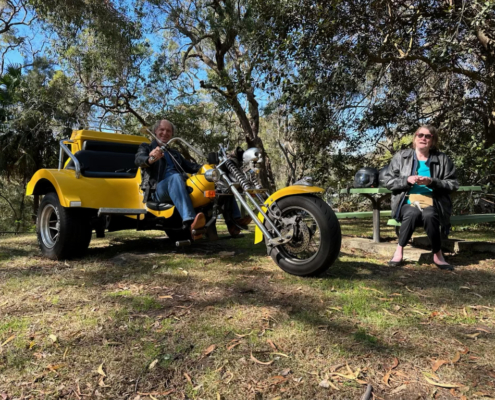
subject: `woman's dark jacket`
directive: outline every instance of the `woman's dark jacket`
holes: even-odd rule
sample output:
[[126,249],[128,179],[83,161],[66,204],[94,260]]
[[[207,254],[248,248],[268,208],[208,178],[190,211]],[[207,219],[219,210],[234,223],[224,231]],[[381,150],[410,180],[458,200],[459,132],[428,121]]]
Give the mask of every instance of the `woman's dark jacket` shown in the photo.
[[[440,223],[444,232],[448,233],[450,226],[450,217],[452,213],[452,202],[450,198],[450,193],[458,189],[459,184],[456,178],[456,172],[454,164],[444,153],[436,151],[430,151],[430,155],[426,165],[429,166],[432,182],[428,187],[432,189],[432,194],[434,205],[439,213]],[[392,191],[392,216],[398,221],[400,221],[400,208],[404,203],[406,194],[412,186],[407,182],[407,178],[412,175],[416,175],[418,163],[414,149],[407,149],[401,151],[394,155],[388,169],[385,180],[387,188]]]
[[[158,146],[156,140],[154,140],[150,143],[142,143],[139,147],[135,157],[135,165],[142,168],[142,180],[141,189],[145,192],[144,199],[145,203],[147,201],[150,189],[154,190],[159,179],[159,178],[163,176],[167,166],[167,163],[165,157],[162,158],[150,165],[148,163],[149,153]],[[183,169],[186,173],[197,173],[202,166],[199,164],[185,160],[183,156],[175,149],[168,149],[170,155],[175,159],[182,169],[175,167],[181,174]]]

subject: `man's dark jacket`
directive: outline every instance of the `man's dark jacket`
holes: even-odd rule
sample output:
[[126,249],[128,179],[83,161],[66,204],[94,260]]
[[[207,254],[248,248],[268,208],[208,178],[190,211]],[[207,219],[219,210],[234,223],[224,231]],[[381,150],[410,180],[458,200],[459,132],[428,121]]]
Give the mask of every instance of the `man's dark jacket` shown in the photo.
[[[428,187],[432,190],[432,194],[434,205],[439,213],[440,223],[445,233],[448,233],[450,226],[450,217],[452,213],[452,202],[450,197],[450,193],[458,189],[459,184],[456,178],[456,172],[455,167],[451,160],[443,153],[438,151],[430,151],[430,155],[426,165],[429,166],[432,182]],[[407,178],[412,175],[417,175],[417,169],[418,163],[414,149],[408,149],[398,152],[393,158],[388,169],[385,180],[387,188],[392,191],[392,216],[398,221],[400,221],[400,208],[404,204],[406,195],[412,186],[407,182]]]
[[[167,166],[167,162],[165,157],[162,158],[150,165],[148,163],[149,153],[158,146],[156,140],[153,140],[150,144],[146,143],[142,143],[139,147],[135,157],[135,165],[143,169],[143,180],[141,186],[143,190],[155,189],[159,178],[163,176]],[[196,173],[201,167],[201,165],[196,163],[185,160],[183,156],[175,149],[168,149],[170,155],[175,159],[182,169],[176,166],[179,173],[185,172],[188,173]],[[145,202],[147,197],[145,196]]]

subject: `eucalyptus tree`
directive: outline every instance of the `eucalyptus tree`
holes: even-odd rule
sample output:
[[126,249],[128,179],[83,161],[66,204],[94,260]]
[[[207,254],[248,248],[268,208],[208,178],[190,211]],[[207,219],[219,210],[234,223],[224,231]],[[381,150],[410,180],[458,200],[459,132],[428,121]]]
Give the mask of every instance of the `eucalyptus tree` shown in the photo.
[[[315,149],[329,143],[341,142],[355,145],[353,149],[371,149],[379,143],[392,150],[392,144],[422,123],[429,122],[442,128],[444,148],[456,157],[466,181],[481,181],[495,170],[493,155],[495,140],[495,1],[431,0],[407,0],[399,2],[391,0],[360,1],[356,0],[325,1],[321,0],[289,0],[282,2],[271,0],[257,1],[256,10],[265,23],[259,35],[259,45],[265,56],[265,70],[273,79],[280,80],[289,110],[300,122],[300,138]],[[471,164],[462,160],[465,155],[472,160]],[[313,130],[316,136],[303,134]]]
[[[24,194],[27,183],[32,176],[38,169],[56,166],[57,160],[58,139],[67,136],[68,132],[77,119],[77,112],[79,100],[75,91],[73,82],[62,71],[56,71],[52,65],[45,60],[36,60],[33,66],[27,70],[21,66],[8,68],[7,73],[0,78],[0,114],[2,118],[0,133],[0,178],[3,182],[1,193],[3,199],[10,199],[17,209],[16,220],[25,221],[25,198]],[[36,196],[33,205],[35,212],[39,201]]]
[[31,11],[27,0],[3,0],[0,4],[0,74],[5,73],[5,68],[9,63],[8,57],[14,52],[24,50],[30,43],[33,38],[29,31],[37,17]]
[[248,0],[212,0],[148,0],[155,30],[171,32],[180,53],[180,65],[176,70],[181,73],[193,74],[193,91],[197,91],[194,82],[198,82],[200,88],[207,90],[219,103],[226,102],[235,113],[242,130],[245,141],[249,147],[256,146],[264,152],[264,167],[261,180],[269,187],[273,187],[274,182],[270,166],[270,159],[266,153],[260,134],[260,107],[257,97],[257,91],[260,87],[262,79],[257,72],[260,54],[252,48],[252,44],[257,32],[257,23]]
[[95,117],[101,121],[100,126],[104,125],[108,116],[113,123],[116,119],[122,124],[129,123],[125,115],[130,114],[142,124],[147,125],[145,112],[139,109],[139,100],[145,83],[144,70],[150,55],[149,45],[143,37],[143,28],[140,22],[142,15],[139,9],[134,9],[132,2],[125,1],[75,0],[29,0],[46,30],[52,34],[51,51],[57,62],[67,73],[77,78],[77,88],[84,93],[80,106],[81,117],[80,127],[94,125]]

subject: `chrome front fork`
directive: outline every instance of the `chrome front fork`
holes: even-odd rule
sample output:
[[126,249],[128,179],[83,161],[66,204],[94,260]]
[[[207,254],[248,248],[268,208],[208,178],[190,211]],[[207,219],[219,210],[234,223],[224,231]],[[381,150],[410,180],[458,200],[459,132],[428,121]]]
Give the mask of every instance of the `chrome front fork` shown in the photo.
[[262,232],[268,240],[268,243],[273,246],[276,246],[290,242],[292,239],[292,233],[284,235],[279,231],[273,222],[263,210],[262,208],[250,195],[246,196],[271,227],[277,236],[273,237],[262,222],[260,221],[255,213],[240,193],[224,171],[220,170],[219,171],[223,179],[229,186],[235,197],[240,203],[253,220],[253,221]]

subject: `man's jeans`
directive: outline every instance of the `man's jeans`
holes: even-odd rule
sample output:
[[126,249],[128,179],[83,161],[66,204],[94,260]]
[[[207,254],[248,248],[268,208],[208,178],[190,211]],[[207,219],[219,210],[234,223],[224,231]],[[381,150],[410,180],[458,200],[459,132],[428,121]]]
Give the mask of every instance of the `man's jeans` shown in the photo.
[[[193,207],[192,202],[187,191],[185,183],[180,174],[173,174],[168,176],[157,184],[156,191],[154,195],[154,200],[160,202],[173,202],[183,221],[193,220],[195,218],[196,214]],[[235,220],[241,217],[240,210],[234,196],[230,197],[232,204],[232,216]]]
[[156,201],[167,203],[171,201],[177,209],[183,221],[189,221],[194,220],[196,213],[193,207],[192,202],[187,191],[185,183],[180,174],[176,173],[168,176],[157,184],[156,191],[154,195]]

